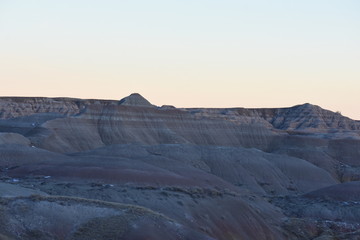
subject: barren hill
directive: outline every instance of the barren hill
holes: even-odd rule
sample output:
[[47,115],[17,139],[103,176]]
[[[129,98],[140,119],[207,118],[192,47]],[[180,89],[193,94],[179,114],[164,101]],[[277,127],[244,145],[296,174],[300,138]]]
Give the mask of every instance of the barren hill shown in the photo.
[[[231,108],[198,108],[182,109],[166,106],[159,107],[152,104],[139,94],[133,94],[120,100],[110,100],[28,97],[0,97],[0,164],[2,184],[0,188],[1,203],[0,234],[5,239],[228,239],[325,239],[332,237],[340,239],[355,239],[359,237],[360,225],[353,219],[360,219],[357,212],[351,218],[349,211],[340,211],[333,215],[316,215],[320,210],[327,211],[324,201],[329,201],[335,207],[341,208],[349,191],[358,185],[350,183],[360,180],[360,122],[310,104],[305,104],[287,108],[259,109]],[[332,198],[322,199],[315,197],[324,194],[334,196],[338,192],[344,193],[340,201]],[[293,203],[311,207],[311,212],[304,212],[291,207]],[[349,200],[353,202],[353,194],[349,193]]]

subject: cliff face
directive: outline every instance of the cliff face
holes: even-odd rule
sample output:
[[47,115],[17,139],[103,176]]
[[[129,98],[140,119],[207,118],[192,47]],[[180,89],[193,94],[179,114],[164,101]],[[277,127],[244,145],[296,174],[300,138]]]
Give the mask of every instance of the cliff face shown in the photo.
[[[0,227],[0,233],[14,239],[37,239],[31,235],[34,230],[38,238],[48,236],[52,239],[88,239],[96,235],[103,236],[114,233],[113,238],[142,239],[133,226],[137,226],[144,232],[154,232],[150,239],[162,238],[169,233],[168,239],[203,239],[314,239],[329,230],[327,225],[303,225],[297,233],[291,221],[283,222],[284,216],[295,217],[297,213],[288,210],[288,205],[280,196],[291,196],[293,202],[310,204],[306,194],[303,199],[296,196],[312,191],[331,194],[340,188],[329,187],[340,182],[360,180],[360,122],[310,104],[305,104],[287,108],[261,109],[230,108],[218,109],[199,108],[179,109],[169,106],[157,107],[138,94],[133,94],[118,101],[106,100],[59,98],[0,98],[0,167],[2,179],[10,184],[3,186],[8,194],[10,190],[23,197],[5,201],[2,207],[8,213],[0,216],[1,222],[13,222]],[[59,209],[65,201],[78,216],[84,208],[92,213],[79,218],[78,228],[72,230],[56,229],[56,221],[49,221],[48,225],[32,225],[30,219],[35,216],[47,219],[52,214],[41,212],[40,208]],[[19,204],[34,207],[32,211],[14,216]],[[105,215],[100,221],[98,210],[105,207],[110,212],[122,208],[114,215]],[[29,185],[43,196],[35,200],[28,197]],[[143,221],[135,214],[121,215],[125,212],[142,210],[147,217]],[[72,217],[65,211],[57,218],[65,224]],[[111,223],[126,230],[115,233],[108,227]],[[155,222],[167,231],[157,230],[150,226]],[[342,237],[341,233],[333,232],[332,237]],[[315,221],[327,221],[325,215]],[[69,197],[55,198],[50,195],[61,195]],[[310,213],[304,213],[303,217],[314,216]],[[311,230],[318,228],[317,236]],[[279,211],[274,205],[280,206],[283,211]],[[102,229],[93,226],[104,224]],[[87,199],[99,199],[98,203]],[[268,199],[275,199],[273,205]],[[335,217],[341,218],[341,211]]]

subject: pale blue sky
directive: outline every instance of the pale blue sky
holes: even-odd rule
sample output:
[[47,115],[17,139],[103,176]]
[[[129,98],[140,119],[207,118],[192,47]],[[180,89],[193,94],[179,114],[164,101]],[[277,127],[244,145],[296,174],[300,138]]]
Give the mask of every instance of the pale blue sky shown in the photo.
[[360,100],[360,1],[354,0],[305,0],[299,1],[281,0],[253,0],[249,1],[213,0],[119,1],[51,0],[0,0],[0,96],[63,96],[89,98],[119,99],[133,92],[139,92],[156,105],[172,104],[178,107],[281,107],[309,102],[360,120]]

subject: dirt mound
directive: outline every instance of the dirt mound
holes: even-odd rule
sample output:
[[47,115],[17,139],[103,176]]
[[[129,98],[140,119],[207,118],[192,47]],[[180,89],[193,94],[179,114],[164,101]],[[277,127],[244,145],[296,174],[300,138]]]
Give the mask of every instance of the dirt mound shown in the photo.
[[5,144],[17,144],[27,146],[31,145],[30,144],[30,140],[26,138],[22,135],[14,133],[0,132],[0,145]]

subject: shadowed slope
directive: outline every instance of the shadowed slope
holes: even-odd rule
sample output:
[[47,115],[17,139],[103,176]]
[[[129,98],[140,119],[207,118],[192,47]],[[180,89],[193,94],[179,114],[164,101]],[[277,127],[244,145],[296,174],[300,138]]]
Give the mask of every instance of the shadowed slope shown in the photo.
[[306,197],[311,198],[316,198],[331,199],[339,201],[351,201],[360,202],[360,182],[358,181],[353,181],[355,182],[350,182],[334,185],[311,192],[305,195]]

